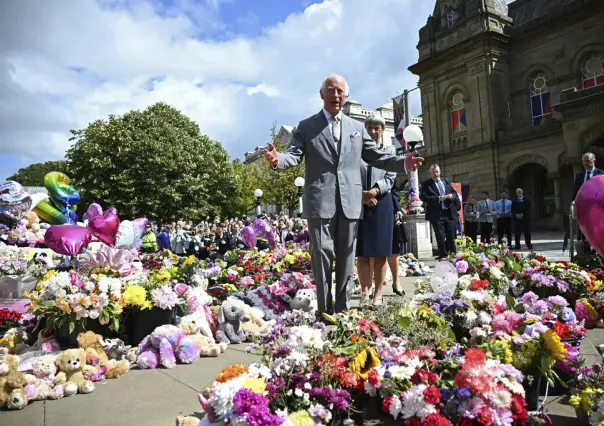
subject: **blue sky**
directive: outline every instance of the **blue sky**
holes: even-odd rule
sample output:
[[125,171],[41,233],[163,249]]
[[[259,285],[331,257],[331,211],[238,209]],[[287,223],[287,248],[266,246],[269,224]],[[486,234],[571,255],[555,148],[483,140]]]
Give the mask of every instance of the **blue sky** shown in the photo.
[[[292,125],[320,109],[319,86],[326,75],[337,72],[348,79],[352,98],[371,109],[388,102],[404,88],[413,88],[418,80],[405,69],[417,60],[418,31],[433,10],[433,0],[95,0],[58,0],[51,2],[9,1],[0,18],[0,180],[34,162],[62,159],[69,144],[69,130],[83,128],[91,121],[163,101],[173,105],[198,122],[202,131],[223,144],[232,157],[243,157],[244,153],[267,141],[272,123]],[[412,109],[418,114],[421,108],[416,102]]]

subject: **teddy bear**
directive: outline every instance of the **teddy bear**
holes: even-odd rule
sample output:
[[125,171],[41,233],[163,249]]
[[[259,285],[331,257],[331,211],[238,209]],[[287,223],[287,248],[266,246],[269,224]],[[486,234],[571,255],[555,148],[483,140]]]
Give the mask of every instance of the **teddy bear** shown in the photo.
[[158,327],[149,335],[144,338],[139,345],[137,351],[137,364],[140,369],[154,369],[161,365],[166,368],[174,368],[177,362],[187,364],[191,363],[200,356],[200,349],[188,335],[178,327],[173,325],[163,325]]
[[128,346],[120,339],[116,338],[114,339],[103,339],[102,341],[104,348],[105,353],[110,361],[112,360],[119,361],[127,359],[128,352],[130,351],[131,347],[129,344]]
[[235,343],[243,343],[246,339],[246,335],[242,328],[242,323],[250,321],[250,317],[246,315],[245,309],[241,307],[240,302],[232,299],[228,299],[223,302],[218,311],[218,325],[216,337],[219,342],[223,342],[227,344]]
[[59,371],[54,380],[55,385],[62,384],[64,391],[64,396],[70,396],[77,393],[86,394],[93,392],[95,388],[93,383],[84,376],[91,376],[97,373],[94,366],[86,365],[86,352],[81,349],[69,349],[62,352],[55,360],[55,364]]
[[296,295],[292,298],[288,295],[284,295],[284,300],[289,303],[291,310],[301,310],[307,312],[315,312],[317,309],[317,299],[315,291],[311,289],[300,289],[296,291]]
[[28,383],[25,387],[27,397],[29,401],[44,400],[50,399],[55,400],[64,397],[64,389],[63,385],[54,383],[57,368],[52,357],[48,356],[44,356],[37,359],[33,365],[33,374],[25,374]]
[[5,354],[0,356],[0,408],[6,408],[10,410],[19,410],[25,408],[28,403],[26,392],[24,388],[27,383],[25,375],[17,370],[20,360],[17,355]]
[[183,321],[177,326],[183,331],[192,339],[193,343],[200,348],[200,357],[214,357],[219,355],[227,349],[227,345],[224,343],[220,343],[216,344],[213,337],[208,337],[198,332],[196,323]]
[[238,303],[245,312],[245,313],[251,320],[242,323],[242,329],[247,335],[256,336],[268,332],[276,324],[276,320],[264,321],[265,312],[260,309],[250,306],[240,299],[229,297],[228,299],[232,300]]
[[29,336],[27,332],[25,327],[13,327],[15,328],[8,329],[0,341],[0,347],[6,348],[9,354],[20,355],[27,351],[30,347],[27,343]]
[[214,339],[214,335],[210,326],[205,309],[200,307],[198,310],[185,316],[181,318],[179,323],[190,323],[195,324],[197,330],[203,335],[210,338]]
[[103,347],[103,341],[102,336],[98,335],[91,331],[86,331],[88,332],[79,333],[77,339],[79,348],[83,349],[86,354],[86,360],[87,364],[95,366],[98,370],[91,376],[94,377],[100,370],[107,379],[118,378],[129,371],[130,365],[127,360],[123,360],[117,361],[109,359]]

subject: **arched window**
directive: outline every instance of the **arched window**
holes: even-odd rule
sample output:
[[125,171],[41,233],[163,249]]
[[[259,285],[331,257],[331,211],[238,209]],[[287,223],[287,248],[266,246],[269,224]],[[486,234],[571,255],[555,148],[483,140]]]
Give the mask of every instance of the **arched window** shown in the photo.
[[451,128],[451,133],[461,133],[467,131],[467,126],[466,113],[464,101],[464,94],[458,91],[454,93],[451,97],[450,106]]
[[604,84],[604,56],[600,53],[592,53],[583,63],[581,69],[582,74],[583,88],[585,89],[597,86]]
[[547,83],[547,79],[545,75],[541,73],[538,73],[531,78],[529,85],[533,125],[536,126],[540,125],[552,118],[551,104],[550,95]]

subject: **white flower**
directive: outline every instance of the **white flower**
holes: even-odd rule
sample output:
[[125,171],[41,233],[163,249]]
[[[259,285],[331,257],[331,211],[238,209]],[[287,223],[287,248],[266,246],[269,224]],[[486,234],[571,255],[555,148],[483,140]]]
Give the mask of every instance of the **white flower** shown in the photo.
[[495,391],[486,395],[487,398],[495,408],[508,408],[512,401],[512,397],[510,393],[506,390],[495,390]]
[[300,397],[302,397],[304,394],[303,390],[298,388],[294,391],[295,396]]
[[218,416],[224,417],[225,415],[233,410],[233,406],[232,401],[235,394],[241,389],[243,382],[249,375],[244,374],[236,378],[223,383],[215,382],[212,391],[211,397],[209,401]]
[[496,267],[492,266],[489,270],[491,277],[497,280],[498,280],[504,277],[500,269]]
[[427,386],[428,385],[423,384],[412,386],[402,397],[402,414],[404,419],[408,419],[416,416],[420,417],[423,422],[429,414],[436,412],[435,406],[426,403],[423,398],[423,393]]
[[94,309],[89,312],[89,317],[94,320],[95,319],[97,319],[100,315],[99,311],[95,309]]
[[492,320],[492,317],[485,311],[480,311],[478,315],[479,321],[482,324],[490,324]]
[[473,327],[475,324],[478,318],[478,316],[475,312],[475,311],[470,310],[470,311],[465,312],[463,321],[464,327],[469,329]]
[[404,380],[409,380],[414,373],[415,373],[416,367],[411,365],[407,366],[396,365],[391,367],[387,370],[391,373],[393,379]]
[[394,419],[398,419],[397,418],[401,412],[402,408],[402,404],[400,398],[396,396],[393,396],[393,398],[389,408],[389,413]]
[[251,377],[262,377],[266,379],[270,379],[272,376],[271,369],[267,366],[263,364],[257,363],[256,363],[249,365],[248,372]]
[[470,330],[470,336],[475,338],[482,337],[487,337],[487,333],[485,329],[479,327],[475,327]]

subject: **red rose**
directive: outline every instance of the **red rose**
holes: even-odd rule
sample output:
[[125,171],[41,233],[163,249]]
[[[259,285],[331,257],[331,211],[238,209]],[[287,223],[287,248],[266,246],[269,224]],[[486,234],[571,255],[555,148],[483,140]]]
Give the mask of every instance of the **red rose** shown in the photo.
[[430,372],[426,370],[420,369],[421,370],[416,370],[416,371],[411,378],[412,381],[416,386],[425,382],[429,384],[433,383],[432,379],[434,379],[433,373],[430,373]]
[[393,397],[394,396],[389,396],[382,401],[382,409],[385,413],[389,413],[389,409],[392,403]]
[[374,369],[368,375],[368,381],[371,386],[378,388],[381,384],[378,377],[378,371]]
[[483,406],[477,409],[477,420],[481,425],[486,426],[491,426],[493,423],[493,413],[491,409],[487,406]]
[[526,405],[527,405],[525,400],[522,396],[514,394],[512,397],[512,406],[511,404],[512,417],[514,421],[519,423],[522,425],[526,424],[526,421],[528,417],[528,413],[526,409]]
[[441,394],[438,388],[432,385],[424,390],[423,394],[424,400],[427,403],[433,405],[437,405],[440,401]]
[[450,426],[453,424],[445,417],[444,417],[437,413],[433,413],[426,417],[425,422],[424,420],[423,426]]

